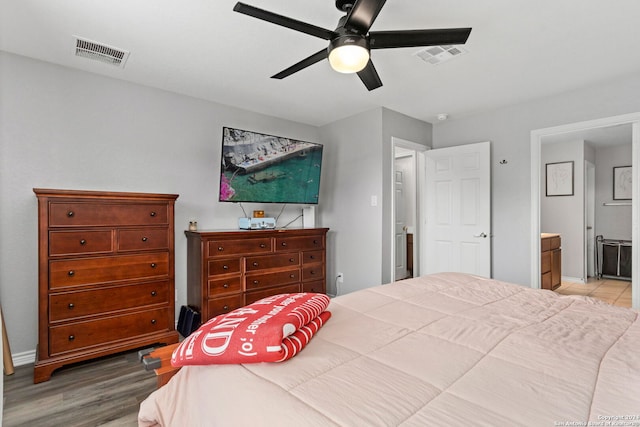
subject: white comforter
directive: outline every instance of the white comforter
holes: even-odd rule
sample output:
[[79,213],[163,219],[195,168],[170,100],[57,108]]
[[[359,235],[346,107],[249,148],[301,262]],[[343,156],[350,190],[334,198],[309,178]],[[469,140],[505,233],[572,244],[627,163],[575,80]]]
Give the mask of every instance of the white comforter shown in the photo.
[[637,311],[608,305],[586,297],[571,297],[463,274],[447,273],[407,280],[359,291],[332,299],[329,309],[333,316],[301,353],[286,363],[186,367],[141,404],[138,423],[143,426],[398,426],[547,426],[570,425],[640,425],[640,321]]

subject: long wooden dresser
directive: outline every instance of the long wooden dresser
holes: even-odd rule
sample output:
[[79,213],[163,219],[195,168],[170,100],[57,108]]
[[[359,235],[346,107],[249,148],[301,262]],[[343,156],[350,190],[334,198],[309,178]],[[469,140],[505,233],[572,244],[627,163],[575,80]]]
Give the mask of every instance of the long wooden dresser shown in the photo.
[[185,231],[187,238],[187,303],[201,313],[202,322],[265,297],[281,293],[308,292],[326,293],[326,239],[327,227],[306,229],[248,230],[242,231]]
[[39,329],[37,355],[34,372],[34,383],[47,381],[54,370],[64,365],[156,343],[176,343],[179,337],[175,329],[174,284],[174,205],[178,195],[41,189],[33,189],[38,199],[39,247]]

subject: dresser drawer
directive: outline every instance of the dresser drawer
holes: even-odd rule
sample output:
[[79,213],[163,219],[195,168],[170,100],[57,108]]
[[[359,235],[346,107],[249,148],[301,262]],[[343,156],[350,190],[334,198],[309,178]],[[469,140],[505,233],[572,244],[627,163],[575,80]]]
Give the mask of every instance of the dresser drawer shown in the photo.
[[298,266],[300,259],[299,253],[293,251],[293,253],[274,255],[246,257],[245,272],[274,268],[277,268],[291,266]]
[[307,251],[303,252],[303,264],[306,264],[319,263],[323,262],[323,257],[324,251],[322,250],[319,250],[315,251]]
[[275,251],[292,250],[303,250],[324,249],[324,240],[322,235],[314,235],[312,236],[288,237],[282,237],[276,238],[275,247]]
[[324,278],[324,264],[316,264],[318,265],[307,266],[302,269],[302,281],[316,280],[320,280]]
[[55,322],[127,309],[157,304],[167,304],[169,300],[169,283],[165,281],[133,285],[120,286],[91,290],[54,294],[50,295],[49,302],[50,321]]
[[242,285],[240,277],[237,276],[225,279],[208,280],[208,296],[212,297],[224,294],[233,293],[237,293],[242,292]]
[[49,232],[49,254],[52,256],[85,254],[108,253],[113,251],[113,240],[111,230],[86,230],[82,231],[53,231]]
[[307,282],[302,284],[302,292],[313,293],[326,293],[325,285],[325,281],[316,281],[312,282]]
[[214,276],[223,274],[236,273],[240,272],[241,258],[229,258],[231,259],[217,260],[211,260],[207,262],[208,268],[208,276]]
[[242,294],[212,299],[208,300],[208,312],[211,318],[221,314],[227,313],[231,311],[244,306],[244,295]]
[[271,238],[247,238],[249,239],[235,240],[212,240],[207,242],[207,256],[211,257],[252,254],[267,253],[271,252]]
[[247,305],[264,298],[275,295],[285,293],[296,293],[300,292],[300,284],[291,284],[283,286],[250,292],[247,292],[245,298],[245,302]]
[[54,227],[87,226],[145,225],[168,225],[169,215],[167,204],[133,204],[77,202],[51,202],[49,210],[49,226]]
[[121,252],[128,251],[151,250],[168,249],[169,245],[169,241],[168,228],[164,227],[160,228],[152,227],[147,228],[133,229],[121,229],[117,231],[117,250]]
[[300,273],[299,268],[271,273],[247,275],[245,279],[245,288],[248,292],[249,290],[275,286],[280,284],[295,283],[300,282]]
[[67,352],[104,344],[111,342],[126,340],[137,336],[170,330],[168,308],[110,317],[94,320],[79,322],[57,326],[49,327],[50,350],[51,356]]
[[169,269],[169,252],[150,254],[89,258],[70,260],[49,261],[49,287],[53,289],[78,286],[157,277],[168,277]]

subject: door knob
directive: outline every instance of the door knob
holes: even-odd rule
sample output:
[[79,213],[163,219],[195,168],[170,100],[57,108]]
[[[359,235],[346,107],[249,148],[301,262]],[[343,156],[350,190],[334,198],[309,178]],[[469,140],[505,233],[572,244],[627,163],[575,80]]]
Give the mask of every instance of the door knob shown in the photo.
[[487,234],[483,232],[479,234],[474,234],[473,237],[484,238],[488,237],[487,236]]

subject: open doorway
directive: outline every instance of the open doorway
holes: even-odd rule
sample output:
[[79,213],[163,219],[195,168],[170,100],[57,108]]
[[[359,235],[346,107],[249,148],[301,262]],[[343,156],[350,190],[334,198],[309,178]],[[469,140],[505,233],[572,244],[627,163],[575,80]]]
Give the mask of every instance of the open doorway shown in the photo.
[[421,179],[420,171],[424,169],[419,166],[424,163],[424,153],[429,147],[409,141],[392,137],[393,163],[391,177],[392,198],[391,221],[391,243],[392,247],[391,254],[391,281],[399,280],[412,277],[416,277],[420,274],[418,261],[420,252],[420,227],[418,223],[420,208]]
[[[626,115],[570,124],[531,131],[531,203],[532,207],[531,244],[531,286],[538,289],[541,284],[540,274],[541,268],[541,261],[540,256],[541,250],[540,233],[542,230],[541,199],[545,194],[543,170],[546,160],[543,160],[542,150],[545,143],[553,143],[554,138],[590,131],[622,126],[628,126],[631,130],[631,155],[626,157],[631,165],[640,165],[640,112]],[[640,232],[638,228],[640,220],[637,202],[640,190],[637,186],[633,186],[630,204],[631,230],[631,240],[637,249],[640,239]],[[576,241],[580,240],[580,245],[587,240],[587,220],[584,209],[579,213],[580,231]],[[640,253],[635,248],[632,252],[632,277],[638,278],[640,270]],[[632,307],[640,308],[640,289],[637,279],[632,285]],[[579,165],[580,173],[573,176],[580,176],[582,184],[581,191],[584,191],[584,186],[588,178],[585,174],[587,167],[584,160]],[[584,264],[585,259],[581,258],[581,266],[576,276],[586,276],[589,266]],[[632,167],[633,182],[638,182],[638,167]]]

